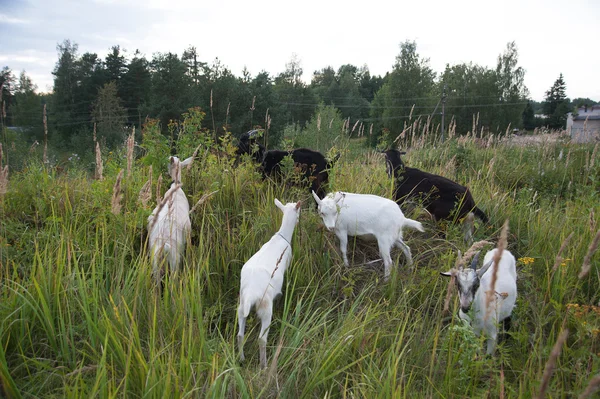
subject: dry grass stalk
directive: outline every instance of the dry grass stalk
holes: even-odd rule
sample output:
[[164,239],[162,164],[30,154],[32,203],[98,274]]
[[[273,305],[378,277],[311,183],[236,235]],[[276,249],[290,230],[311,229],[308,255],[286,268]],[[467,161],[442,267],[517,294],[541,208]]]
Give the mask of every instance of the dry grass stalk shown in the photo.
[[597,249],[600,242],[600,230],[598,230],[588,249],[582,265],[581,271],[578,277],[581,279],[585,277],[589,273],[591,266],[591,258]]
[[575,232],[571,232],[569,236],[564,240],[557,254],[555,261],[555,263],[552,270],[554,273],[558,268],[558,267],[562,262],[563,261],[562,254],[564,250],[573,236]]
[[359,120],[357,120],[355,124],[354,124],[350,134],[354,134],[353,133],[359,123]]
[[494,157],[490,160],[488,168],[488,172],[486,176],[486,179],[489,179],[490,175],[492,174],[495,162],[495,157]]
[[202,196],[196,203],[189,212],[189,214],[192,214],[199,206],[203,204],[211,197],[220,190],[216,190],[212,192],[207,194],[203,194]]
[[99,142],[96,142],[95,150],[96,160],[95,175],[95,179],[99,180],[103,180],[103,164],[102,160],[100,147]]
[[48,131],[47,124],[47,113],[46,108],[47,110],[46,104],[44,104],[43,112],[43,116],[44,136],[44,146],[43,159],[43,163],[46,164],[48,163],[47,150]]
[[176,184],[168,190],[165,194],[164,198],[159,203],[155,212],[153,212],[154,217],[153,217],[151,222],[148,228],[148,232],[151,232],[158,218],[158,216],[166,204],[169,203],[170,208],[172,209],[173,195],[177,190],[181,188],[182,184]]
[[96,123],[94,123],[93,128],[93,140],[95,144],[97,140],[96,133]]
[[499,240],[497,246],[497,250],[494,256],[492,265],[495,265],[492,276],[490,290],[486,294],[487,297],[486,302],[486,320],[493,309],[491,305],[495,298],[496,293],[495,288],[497,280],[498,269],[498,265],[503,253],[504,249],[506,249],[507,243],[508,228],[509,224],[508,219],[507,219],[504,224],[501,231]]
[[160,203],[162,200],[162,194],[161,196],[162,187],[161,189],[163,179],[162,176],[163,175],[159,175],[157,182],[156,193],[157,203]]
[[[36,139],[32,144],[29,149],[29,154],[31,154],[35,151],[36,147],[40,144],[39,143]],[[1,143],[0,145],[1,147]]]
[[135,126],[134,126],[130,135],[128,136],[127,141],[127,177],[130,177],[132,172],[133,156],[135,140],[134,138],[135,136]]
[[579,397],[579,399],[586,399],[588,398],[600,388],[600,374],[598,374],[592,378],[589,383],[586,389]]
[[541,383],[539,392],[536,398],[543,399],[545,398],[545,394],[550,382],[556,363],[557,359],[561,352],[562,347],[567,339],[569,331],[566,329],[561,332],[552,350],[548,360],[546,363]]
[[449,306],[452,295],[456,277],[455,273],[451,273],[451,277],[447,287],[446,297],[445,298],[443,312],[446,313],[449,311]]
[[488,241],[484,240],[482,240],[472,244],[470,248],[466,251],[461,260],[461,263],[464,265],[471,260],[472,257],[484,247],[487,245],[491,245],[492,243]]
[[317,117],[317,130],[320,131],[321,129],[321,117],[320,112]]
[[596,143],[592,152],[591,158],[590,160],[589,169],[592,169],[594,166],[597,153],[599,145],[599,143]]
[[138,200],[138,202],[142,204],[142,207],[146,208],[147,204],[151,200],[152,196],[151,190],[152,184],[152,165],[150,165],[149,170],[149,178],[142,188],[139,193]]
[[411,110],[409,114],[409,122],[412,118],[412,115],[414,111],[415,105],[417,104],[413,104],[413,107],[412,105]]
[[[195,150],[193,154],[192,155],[192,159],[194,159],[195,160],[198,154],[199,150],[201,146],[200,144]],[[187,165],[187,170],[190,170],[193,163],[192,161],[191,163]]]
[[121,208],[122,193],[121,188],[121,183],[123,176],[123,169],[121,169],[118,175],[115,183],[113,188],[113,192],[111,204],[111,209],[113,214],[118,215],[120,214]]
[[595,214],[593,208],[590,213],[589,220],[589,224],[590,232],[592,232],[597,229],[596,228],[597,223],[595,219]]
[[0,143],[0,201],[6,193],[7,192],[8,184],[8,165],[2,166],[3,153],[2,150],[2,143]]
[[565,165],[565,167],[568,167],[570,159],[571,153],[572,148],[569,148],[569,150],[567,154]]
[[373,123],[371,123],[369,130],[369,134],[371,137],[373,130]]

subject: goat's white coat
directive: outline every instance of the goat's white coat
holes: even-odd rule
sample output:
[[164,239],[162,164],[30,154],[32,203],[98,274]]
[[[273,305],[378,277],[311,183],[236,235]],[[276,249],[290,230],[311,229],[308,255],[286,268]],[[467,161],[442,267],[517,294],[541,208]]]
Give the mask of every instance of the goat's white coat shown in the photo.
[[402,231],[405,226],[424,232],[421,223],[405,217],[399,206],[395,202],[388,199],[374,195],[336,192],[328,194],[322,201],[313,191],[313,196],[318,205],[319,214],[328,230],[334,231],[340,242],[340,247],[345,265],[348,266],[347,250],[348,236],[360,236],[366,239],[377,239],[380,254],[384,263],[384,277],[386,281],[390,277],[392,262],[390,251],[394,246],[398,246],[405,254],[408,264],[412,265],[412,257],[410,249],[404,242]]
[[159,212],[160,205],[159,203],[148,218],[149,238],[153,268],[153,274],[158,284],[162,279],[161,262],[166,258],[172,272],[177,270],[185,252],[185,246],[191,230],[191,224],[189,216],[189,203],[185,194],[181,187],[181,168],[191,164],[193,160],[192,156],[181,162],[177,157],[170,157],[169,172],[173,182],[165,194],[164,198],[171,194],[171,197]]
[[262,323],[259,335],[260,363],[262,368],[266,368],[266,345],[269,328],[271,322],[273,301],[281,292],[285,272],[290,264],[292,257],[292,251],[291,242],[294,230],[300,214],[300,203],[289,203],[284,206],[279,200],[275,199],[275,204],[284,213],[280,229],[242,267],[240,286],[240,301],[238,309],[238,345],[240,352],[240,361],[244,360],[243,344],[246,320],[253,306]]
[[[456,273],[457,283],[466,289],[459,289],[461,308],[459,315],[462,319],[470,322],[476,335],[485,334],[488,354],[493,354],[496,346],[498,331],[498,323],[510,316],[515,305],[517,296],[516,273],[516,261],[511,252],[505,249],[499,262],[495,291],[490,307],[491,312],[487,313],[487,293],[491,288],[491,281],[496,265],[492,264],[497,248],[487,252],[484,258],[483,267],[476,272],[470,268],[460,270]],[[476,274],[480,277],[480,285],[473,298],[468,293],[469,289],[475,280]],[[467,307],[471,304],[474,321],[461,309]],[[448,277],[452,272],[442,273]]]

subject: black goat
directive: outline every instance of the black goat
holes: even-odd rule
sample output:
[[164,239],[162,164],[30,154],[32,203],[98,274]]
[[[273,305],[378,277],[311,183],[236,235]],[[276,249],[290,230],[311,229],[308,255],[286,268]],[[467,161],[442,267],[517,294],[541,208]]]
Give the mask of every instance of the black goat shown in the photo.
[[415,168],[406,167],[401,159],[401,155],[406,153],[392,149],[385,152],[388,176],[395,178],[394,199],[400,206],[407,199],[416,198],[420,199],[427,210],[435,220],[448,220],[455,216],[451,213],[456,209],[456,216],[461,219],[472,212],[486,224],[488,219],[484,212],[478,208],[468,188],[444,177],[419,170]]
[[264,146],[258,142],[258,136],[259,132],[256,130],[251,130],[244,133],[240,136],[238,146],[236,150],[236,155],[238,158],[245,154],[251,155],[253,159],[256,163],[261,163],[263,159],[265,150]]
[[304,148],[299,148],[291,151],[273,150],[265,151],[262,163],[262,171],[264,176],[278,176],[281,172],[281,163],[284,158],[290,154],[295,166],[301,168],[305,178],[310,182],[310,190],[314,190],[321,200],[325,197],[326,193],[324,186],[328,183],[328,171],[339,157],[339,153],[330,163],[320,152]]

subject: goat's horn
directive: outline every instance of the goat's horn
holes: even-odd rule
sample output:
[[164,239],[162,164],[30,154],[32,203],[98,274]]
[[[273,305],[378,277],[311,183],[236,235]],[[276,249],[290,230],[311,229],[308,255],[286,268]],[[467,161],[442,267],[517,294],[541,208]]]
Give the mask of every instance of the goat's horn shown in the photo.
[[475,271],[477,270],[477,265],[479,260],[480,252],[482,251],[478,251],[475,255],[471,264],[471,268]]

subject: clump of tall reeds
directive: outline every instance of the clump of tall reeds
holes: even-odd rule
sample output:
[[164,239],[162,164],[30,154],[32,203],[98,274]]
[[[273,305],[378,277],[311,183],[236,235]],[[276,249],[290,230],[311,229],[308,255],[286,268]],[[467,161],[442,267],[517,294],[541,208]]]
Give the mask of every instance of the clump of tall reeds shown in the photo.
[[118,175],[115,183],[113,188],[113,192],[111,204],[111,210],[114,215],[119,215],[121,210],[122,191],[121,187],[121,183],[124,172],[122,168]]

